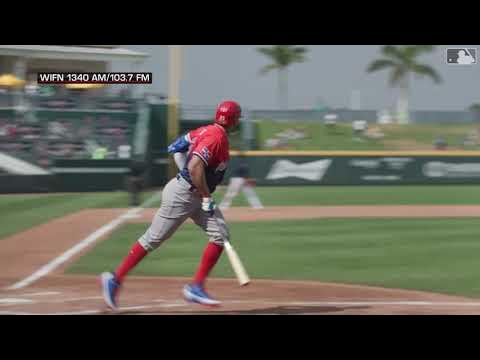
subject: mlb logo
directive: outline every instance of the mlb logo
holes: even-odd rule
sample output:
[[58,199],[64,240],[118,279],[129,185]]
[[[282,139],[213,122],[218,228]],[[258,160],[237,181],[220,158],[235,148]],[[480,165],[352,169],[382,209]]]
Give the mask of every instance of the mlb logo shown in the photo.
[[448,48],[446,53],[447,59],[447,64],[458,65],[468,65],[477,64],[476,48]]

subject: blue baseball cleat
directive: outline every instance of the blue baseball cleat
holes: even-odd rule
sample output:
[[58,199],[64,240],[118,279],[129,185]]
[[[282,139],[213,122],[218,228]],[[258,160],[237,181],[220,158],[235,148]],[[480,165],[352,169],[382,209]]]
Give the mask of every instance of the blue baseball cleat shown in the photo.
[[117,306],[116,297],[119,287],[120,289],[120,284],[116,281],[114,273],[105,272],[102,273],[100,278],[101,282],[103,296],[104,300],[109,307],[113,310],[117,310]]
[[211,306],[216,306],[220,305],[220,301],[215,300],[208,295],[202,285],[193,284],[195,285],[190,284],[185,286],[183,290],[183,294],[186,300],[192,302],[204,305]]

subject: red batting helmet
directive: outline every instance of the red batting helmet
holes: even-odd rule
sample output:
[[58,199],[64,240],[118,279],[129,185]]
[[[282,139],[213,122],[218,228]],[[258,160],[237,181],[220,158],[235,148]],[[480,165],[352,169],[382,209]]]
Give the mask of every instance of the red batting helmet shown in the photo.
[[215,118],[214,122],[222,126],[227,129],[234,128],[239,124],[239,120],[241,115],[241,109],[239,104],[233,101],[224,101],[218,105],[216,111]]

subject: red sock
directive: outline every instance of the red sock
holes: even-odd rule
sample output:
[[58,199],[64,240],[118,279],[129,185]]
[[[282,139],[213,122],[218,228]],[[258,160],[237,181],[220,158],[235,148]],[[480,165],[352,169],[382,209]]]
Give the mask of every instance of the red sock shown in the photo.
[[115,273],[116,280],[120,283],[124,280],[123,279],[131,269],[135,267],[148,253],[138,241],[133,245],[128,255],[123,262],[118,268]]
[[223,250],[223,246],[218,245],[212,242],[209,242],[206,247],[203,254],[200,264],[193,280],[193,284],[203,284],[206,278],[210,272],[217,262]]

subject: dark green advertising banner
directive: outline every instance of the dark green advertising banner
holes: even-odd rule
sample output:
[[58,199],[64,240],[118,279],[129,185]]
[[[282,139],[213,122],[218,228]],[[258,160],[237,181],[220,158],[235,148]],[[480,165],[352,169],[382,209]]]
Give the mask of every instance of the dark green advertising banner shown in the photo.
[[[427,184],[480,184],[480,157],[476,156],[467,157],[453,156],[364,156],[329,156],[247,156],[246,160],[249,165],[251,177],[256,178],[258,185],[378,185]],[[227,178],[231,176],[238,162],[238,157],[232,157],[227,174]]]

